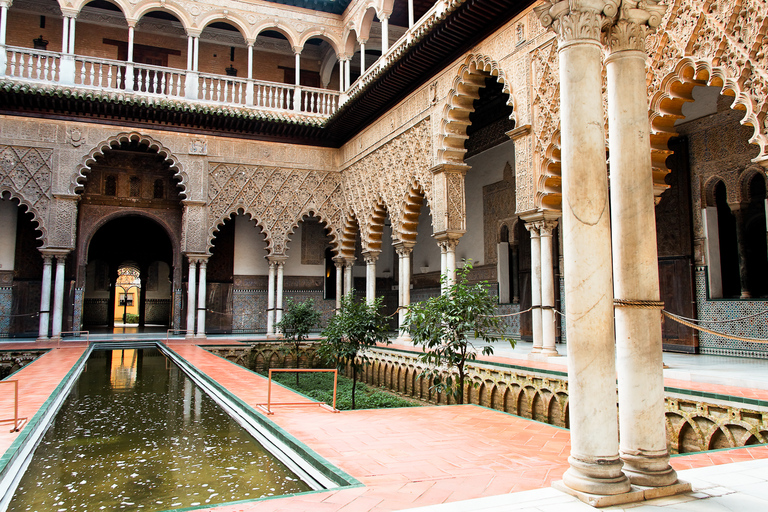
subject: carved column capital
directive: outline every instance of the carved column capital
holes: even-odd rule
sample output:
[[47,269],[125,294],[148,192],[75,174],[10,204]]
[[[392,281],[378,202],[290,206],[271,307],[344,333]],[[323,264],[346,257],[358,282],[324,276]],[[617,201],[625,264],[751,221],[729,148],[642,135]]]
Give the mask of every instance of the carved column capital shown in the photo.
[[413,250],[415,244],[412,242],[399,242],[393,245],[398,255],[403,256],[410,255]]
[[539,231],[540,237],[551,237],[555,228],[557,227],[558,222],[555,220],[545,220],[536,222],[537,227]]
[[531,238],[540,238],[540,226],[542,223],[537,221],[533,222],[527,221],[524,224],[525,229],[529,231]]
[[534,8],[534,10],[545,28],[549,28],[555,32],[561,47],[569,43],[581,41],[593,41],[600,42],[602,29],[608,25],[618,12],[620,0],[549,0]]
[[438,240],[437,244],[440,248],[442,252],[454,252],[460,240],[450,238],[452,239],[446,239]]
[[375,263],[380,255],[381,251],[375,250],[370,250],[362,253],[363,259],[367,266]]

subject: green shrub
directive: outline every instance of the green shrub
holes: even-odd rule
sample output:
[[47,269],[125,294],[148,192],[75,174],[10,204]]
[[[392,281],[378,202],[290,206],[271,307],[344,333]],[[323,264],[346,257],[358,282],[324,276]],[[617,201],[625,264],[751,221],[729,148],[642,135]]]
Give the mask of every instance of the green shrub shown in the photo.
[[135,314],[126,314],[126,323],[131,324],[135,324],[139,323],[139,315]]

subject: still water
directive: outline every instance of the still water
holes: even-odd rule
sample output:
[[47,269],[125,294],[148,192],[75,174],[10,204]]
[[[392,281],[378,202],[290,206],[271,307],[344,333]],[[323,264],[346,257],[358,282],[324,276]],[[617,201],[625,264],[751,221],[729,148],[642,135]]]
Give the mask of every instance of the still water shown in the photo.
[[10,511],[40,511],[157,510],[206,505],[306,491],[311,489],[259,444],[204,393],[174,364],[156,349],[94,351],[83,373],[44,437],[10,504]]

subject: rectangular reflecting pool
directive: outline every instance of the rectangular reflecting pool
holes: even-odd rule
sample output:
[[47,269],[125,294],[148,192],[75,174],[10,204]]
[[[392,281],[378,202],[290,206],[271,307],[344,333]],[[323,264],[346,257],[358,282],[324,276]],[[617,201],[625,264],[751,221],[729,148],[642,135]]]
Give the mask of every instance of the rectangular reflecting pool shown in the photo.
[[82,374],[42,439],[8,507],[12,511],[161,510],[217,504],[307,491],[312,489],[260,444],[187,377],[185,373],[157,349],[144,348],[128,350],[97,350],[92,353]]

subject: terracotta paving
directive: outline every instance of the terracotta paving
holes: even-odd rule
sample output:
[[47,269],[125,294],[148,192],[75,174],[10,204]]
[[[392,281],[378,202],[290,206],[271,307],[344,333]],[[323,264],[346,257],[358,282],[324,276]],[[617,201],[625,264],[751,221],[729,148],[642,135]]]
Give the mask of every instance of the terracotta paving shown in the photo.
[[[568,466],[569,433],[565,430],[476,406],[467,405],[379,410],[349,411],[335,414],[316,407],[279,406],[270,419],[331,463],[358,480],[363,485],[334,491],[321,491],[288,497],[216,507],[216,511],[376,511],[397,510],[546,487],[560,478]],[[82,354],[85,347],[69,346],[50,351],[14,375],[20,382],[20,414],[31,418]],[[172,341],[169,347],[251,406],[265,402],[267,381],[262,377],[199,348],[194,341]],[[768,445],[673,457],[672,466],[679,470],[768,458]],[[274,386],[273,401],[302,401],[306,399],[282,387]],[[0,431],[0,453],[4,453],[18,434],[10,434],[4,426]],[[0,417],[10,408],[10,394],[0,389]],[[508,364],[543,365],[548,363],[497,358]],[[701,389],[724,394],[735,394],[712,389],[732,387],[704,384]],[[29,348],[31,344],[1,344],[3,350]]]

